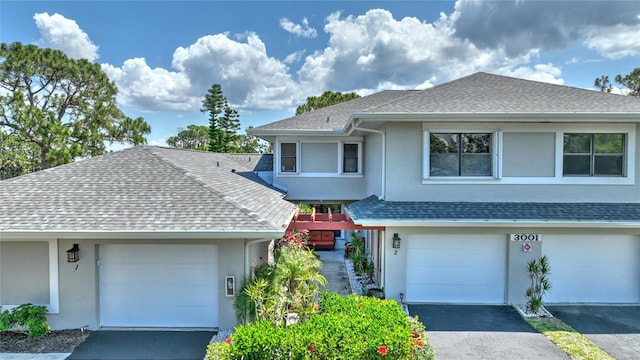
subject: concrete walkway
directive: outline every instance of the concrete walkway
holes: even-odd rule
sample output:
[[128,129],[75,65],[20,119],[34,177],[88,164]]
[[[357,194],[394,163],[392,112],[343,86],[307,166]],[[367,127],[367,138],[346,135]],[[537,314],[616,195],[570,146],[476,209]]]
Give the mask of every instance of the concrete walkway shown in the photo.
[[324,251],[320,250],[315,252],[320,256],[320,260],[323,262],[323,266],[320,272],[327,280],[326,290],[344,295],[347,295],[351,293],[351,288],[344,260],[344,249],[336,249],[332,251],[328,250]]

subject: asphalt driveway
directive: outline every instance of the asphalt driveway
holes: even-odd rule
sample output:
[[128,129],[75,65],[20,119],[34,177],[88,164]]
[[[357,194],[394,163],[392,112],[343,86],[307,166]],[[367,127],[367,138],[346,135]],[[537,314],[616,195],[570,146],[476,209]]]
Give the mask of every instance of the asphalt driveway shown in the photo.
[[560,319],[584,335],[604,351],[619,360],[632,359],[640,359],[640,306],[595,306],[577,305],[549,306],[544,305],[546,309],[550,311],[554,316]]
[[409,305],[409,311],[412,316],[417,315],[426,326],[428,336],[435,350],[437,360],[458,359],[493,359],[500,360],[523,359],[568,359],[567,355],[543,335],[539,333],[529,326],[511,306],[487,305],[439,305],[421,304],[419,305]]
[[202,360],[205,355],[207,345],[216,332],[210,331],[135,331],[104,330],[93,332],[86,340],[77,347],[67,360]]

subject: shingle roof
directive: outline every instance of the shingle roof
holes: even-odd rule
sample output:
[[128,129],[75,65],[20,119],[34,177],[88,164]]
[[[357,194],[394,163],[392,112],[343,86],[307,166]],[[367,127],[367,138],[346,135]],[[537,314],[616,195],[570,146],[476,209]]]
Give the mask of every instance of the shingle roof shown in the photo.
[[344,129],[353,114],[359,117],[392,114],[399,119],[401,115],[466,114],[471,119],[476,114],[626,114],[640,118],[640,98],[595,91],[480,72],[424,90],[416,91],[403,91],[395,90],[385,91],[257,127],[248,131],[260,135],[280,131],[332,131],[336,129]]
[[262,159],[260,155],[236,155],[173,149],[149,146],[139,146],[18,177],[0,181],[0,231],[30,231],[34,230],[61,231],[283,231],[290,220],[296,205],[282,199],[284,194],[264,183],[253,171]]
[[640,114],[640,98],[626,96],[540,82],[490,74],[481,72],[433,87],[396,101],[371,108],[367,112],[384,113],[406,112],[419,113],[603,113],[629,113]]
[[388,90],[363,97],[312,111],[250,129],[249,128],[248,132],[255,130],[261,131],[266,130],[309,130],[332,131],[337,128],[342,129],[345,127],[353,113],[359,112],[397,100],[417,92],[418,91],[396,90]]
[[389,201],[381,200],[374,196],[371,196],[347,206],[348,212],[356,224],[369,221],[392,221],[441,222],[487,221],[516,222],[590,222],[594,223],[609,222],[619,222],[640,223],[640,204],[636,203],[550,203],[520,202],[427,202]]

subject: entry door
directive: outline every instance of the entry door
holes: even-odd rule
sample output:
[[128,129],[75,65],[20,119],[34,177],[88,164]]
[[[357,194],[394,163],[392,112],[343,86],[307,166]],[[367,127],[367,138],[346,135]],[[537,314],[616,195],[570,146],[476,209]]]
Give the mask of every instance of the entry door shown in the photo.
[[99,249],[100,258],[99,265],[100,315],[101,326],[124,327],[214,327],[218,325],[218,299],[217,248],[211,245],[101,245]]
[[506,261],[507,241],[505,236],[495,235],[433,234],[418,234],[408,236],[406,301],[413,302],[472,303],[486,303],[501,304],[505,303]]

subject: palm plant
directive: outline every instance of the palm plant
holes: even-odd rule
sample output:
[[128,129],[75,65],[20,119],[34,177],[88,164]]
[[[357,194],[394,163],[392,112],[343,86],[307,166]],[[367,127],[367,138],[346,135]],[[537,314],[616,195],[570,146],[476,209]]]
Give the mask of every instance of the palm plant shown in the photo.
[[543,295],[552,288],[548,278],[550,271],[549,262],[547,256],[542,256],[529,262],[527,266],[528,275],[531,280],[531,286],[527,289],[525,294],[527,301],[527,310],[533,314],[537,314],[543,304]]

